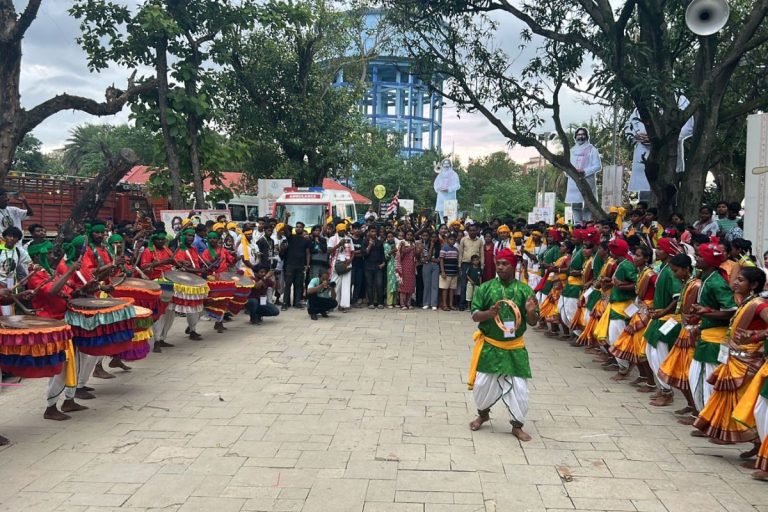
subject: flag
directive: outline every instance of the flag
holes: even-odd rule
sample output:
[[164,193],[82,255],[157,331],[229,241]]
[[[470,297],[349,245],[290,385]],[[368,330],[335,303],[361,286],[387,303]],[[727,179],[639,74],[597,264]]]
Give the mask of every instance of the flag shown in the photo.
[[398,211],[399,205],[399,187],[398,190],[391,200],[384,215],[389,216],[394,214],[396,215]]

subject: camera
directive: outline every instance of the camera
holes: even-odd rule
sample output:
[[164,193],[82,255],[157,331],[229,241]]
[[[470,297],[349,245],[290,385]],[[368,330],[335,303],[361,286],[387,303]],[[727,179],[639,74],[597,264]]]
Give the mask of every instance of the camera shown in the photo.
[[329,281],[329,286],[331,287],[335,287],[337,283],[333,281],[331,281],[330,283]]

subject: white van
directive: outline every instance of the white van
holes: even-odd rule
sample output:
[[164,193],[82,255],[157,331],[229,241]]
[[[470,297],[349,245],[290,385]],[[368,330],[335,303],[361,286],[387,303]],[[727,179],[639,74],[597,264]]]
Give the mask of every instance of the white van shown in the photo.
[[350,218],[353,222],[357,220],[357,215],[354,201],[351,193],[347,191],[325,189],[320,187],[303,187],[299,188],[286,188],[281,196],[275,201],[272,213],[273,217],[281,221],[285,218],[285,212],[291,212],[290,223],[302,222],[308,227],[325,224],[327,217],[331,216],[343,219]]

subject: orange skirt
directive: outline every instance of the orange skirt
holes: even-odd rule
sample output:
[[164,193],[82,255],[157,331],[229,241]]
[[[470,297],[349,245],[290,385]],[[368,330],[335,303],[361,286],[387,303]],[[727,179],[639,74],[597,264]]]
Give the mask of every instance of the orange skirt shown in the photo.
[[584,300],[580,298],[579,300],[579,304],[575,313],[572,321],[570,327],[571,330],[581,330],[585,328],[586,323],[584,320],[586,308],[584,304]]
[[[743,379],[743,385],[735,390],[714,390],[704,409],[700,413],[693,426],[708,436],[726,442],[748,442],[754,440],[757,436],[756,431],[736,421],[732,417],[735,408],[752,378],[750,376]],[[728,364],[721,364],[711,376],[717,379],[724,374],[729,374]]]
[[540,307],[540,317],[551,323],[559,323],[560,320],[559,315],[559,310],[557,305],[562,292],[560,288],[553,287],[553,288],[543,301]]
[[659,379],[671,386],[684,391],[690,389],[689,376],[689,369],[694,356],[695,339],[691,330],[692,326],[685,326],[681,331],[667,357],[662,364],[659,371]]
[[614,357],[628,361],[635,364],[645,360],[645,350],[646,342],[644,338],[644,334],[650,320],[647,315],[634,314],[628,325],[613,345],[609,350]]
[[591,312],[589,320],[584,327],[583,331],[577,340],[577,345],[582,346],[594,346],[599,344],[596,334],[596,329],[601,316],[604,314],[610,314],[606,312],[608,303],[607,299],[603,298],[597,302]]

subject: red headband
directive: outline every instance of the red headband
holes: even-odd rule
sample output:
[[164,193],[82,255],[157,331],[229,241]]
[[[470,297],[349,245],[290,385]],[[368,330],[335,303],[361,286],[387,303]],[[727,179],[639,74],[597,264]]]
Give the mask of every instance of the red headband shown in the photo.
[[672,238],[664,237],[659,239],[657,243],[658,249],[662,250],[670,256],[673,256],[681,252],[681,248],[677,244]]
[[719,267],[727,258],[727,254],[716,244],[708,243],[710,244],[701,244],[698,248],[698,254],[709,267]]
[[626,241],[622,239],[616,238],[609,242],[609,248],[610,254],[616,257],[628,257],[629,247]]
[[496,254],[496,260],[504,260],[514,267],[518,266],[517,265],[518,259],[518,255],[508,248],[506,248]]

